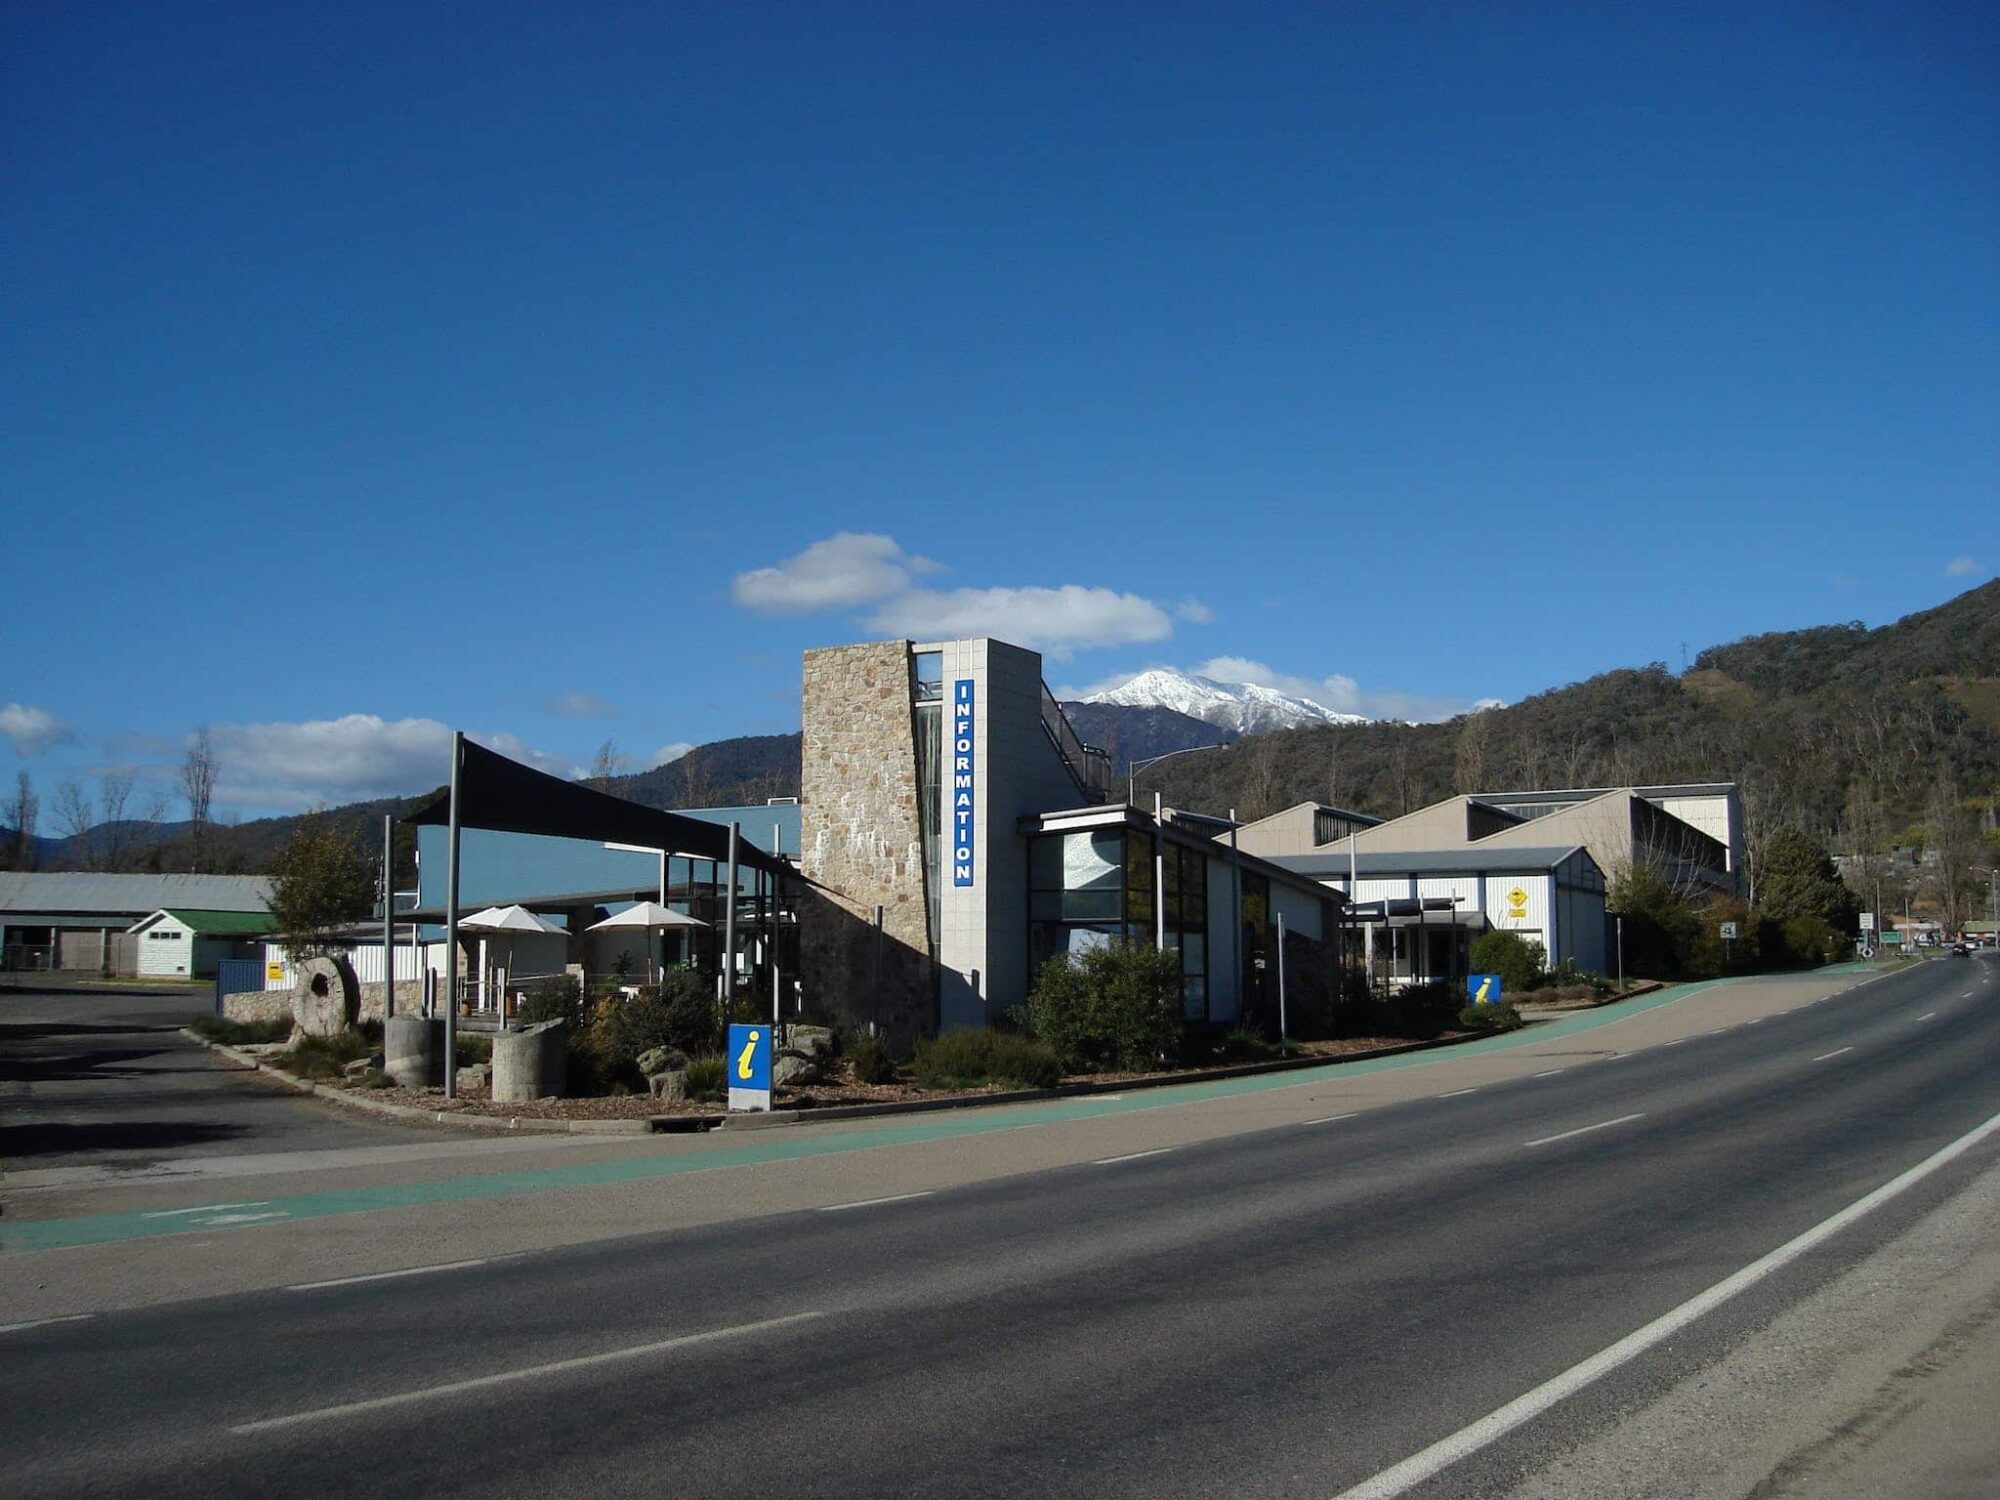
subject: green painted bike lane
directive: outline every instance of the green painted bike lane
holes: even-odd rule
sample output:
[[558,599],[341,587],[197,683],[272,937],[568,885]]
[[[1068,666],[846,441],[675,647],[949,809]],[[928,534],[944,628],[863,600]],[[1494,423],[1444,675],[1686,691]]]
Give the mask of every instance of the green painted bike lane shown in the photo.
[[[383,1185],[181,1209],[119,1212],[0,1225],[0,1251],[34,1252],[193,1233],[210,1233],[459,1201],[482,1200],[594,1187],[932,1142],[1322,1084],[1331,1070],[1350,1078],[1500,1052],[1590,1031],[1723,985],[1759,983],[1761,977],[1689,983],[1497,1036],[1442,1049],[1329,1064],[1322,1068],[1163,1087],[1128,1096],[1098,1096],[1008,1106],[825,1135],[794,1133],[669,1156],[580,1164],[408,1184]],[[1867,969],[1866,964],[1848,964],[1817,971],[1829,977]]]

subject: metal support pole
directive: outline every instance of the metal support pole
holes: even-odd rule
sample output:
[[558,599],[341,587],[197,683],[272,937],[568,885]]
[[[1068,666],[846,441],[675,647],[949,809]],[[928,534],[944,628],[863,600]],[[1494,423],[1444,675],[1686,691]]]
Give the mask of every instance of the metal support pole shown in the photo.
[[461,809],[460,790],[464,735],[454,730],[452,741],[448,807],[448,838],[446,884],[446,968],[444,1006],[445,1024],[444,1051],[444,1094],[447,1099],[456,1097],[455,1045],[459,971],[458,944],[460,858],[461,850]]
[[1623,942],[1623,923],[1622,914],[1615,917],[1618,976],[1618,986],[1621,993],[1625,988],[1625,964]]
[[871,976],[869,1006],[869,1019],[870,1035],[875,1036],[878,1031],[879,1000],[882,972],[882,950],[884,930],[884,907],[878,904],[873,907],[873,933],[871,953]]
[[383,1016],[385,1024],[395,1013],[394,906],[393,874],[392,870],[394,814],[385,814],[383,820],[382,887],[383,919]]
[[1283,913],[1278,912],[1275,919],[1277,956],[1278,1002],[1279,1009],[1281,1053],[1288,1051],[1288,1035],[1285,948],[1285,926]]
[[727,890],[725,897],[724,950],[721,967],[720,983],[726,1022],[735,987],[735,954],[739,824],[733,821],[728,825]]
[[1166,947],[1166,925],[1164,875],[1163,795],[1156,791],[1154,799],[1155,830],[1154,835],[1155,914],[1156,948],[1163,951]]
[[1229,844],[1231,861],[1232,903],[1231,951],[1234,959],[1237,1015],[1242,1016],[1244,981],[1244,960],[1242,936],[1242,900],[1240,858],[1237,835],[1237,811],[1233,807],[1229,810],[1230,826]]

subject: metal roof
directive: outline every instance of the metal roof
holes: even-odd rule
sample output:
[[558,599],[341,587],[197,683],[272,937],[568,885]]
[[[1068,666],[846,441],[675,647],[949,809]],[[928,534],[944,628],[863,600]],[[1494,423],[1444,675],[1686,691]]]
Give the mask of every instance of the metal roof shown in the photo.
[[215,935],[261,935],[277,931],[277,919],[267,912],[249,912],[176,908],[168,908],[165,913],[196,934]]
[[[1521,872],[1555,868],[1585,848],[1581,845],[1486,849],[1474,846],[1464,848],[1428,851],[1395,851],[1357,852],[1352,865],[1359,876],[1478,874],[1498,872]],[[1291,871],[1319,878],[1346,876],[1350,869],[1347,853],[1337,847],[1304,855],[1265,856],[1266,861]]]
[[267,877],[193,874],[120,874],[73,872],[43,873],[0,873],[0,913],[32,912],[49,914],[124,915],[133,920],[161,909],[182,908],[213,911],[262,912],[269,908],[270,881]]

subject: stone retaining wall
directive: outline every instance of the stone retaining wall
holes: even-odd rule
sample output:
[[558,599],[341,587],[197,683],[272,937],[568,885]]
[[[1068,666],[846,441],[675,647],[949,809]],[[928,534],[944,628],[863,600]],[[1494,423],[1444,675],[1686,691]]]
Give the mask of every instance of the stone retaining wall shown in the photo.
[[[292,991],[287,988],[234,993],[222,996],[222,1015],[228,1019],[245,1023],[289,1018],[292,1014]],[[379,1021],[383,1019],[383,984],[377,980],[359,984],[360,1019]],[[397,980],[396,996],[398,1011],[413,1012],[420,1006],[422,999],[422,980]]]

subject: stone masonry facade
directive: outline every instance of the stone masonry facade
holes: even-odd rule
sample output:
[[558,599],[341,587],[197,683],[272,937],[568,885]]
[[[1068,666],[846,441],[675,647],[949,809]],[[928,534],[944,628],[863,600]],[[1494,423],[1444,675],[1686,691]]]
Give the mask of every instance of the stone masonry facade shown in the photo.
[[[804,657],[802,710],[801,869],[811,883],[799,908],[802,978],[807,1006],[848,1024],[876,1024],[899,1036],[926,1035],[936,1028],[937,993],[927,922],[926,882],[920,821],[911,656],[907,641],[891,641],[810,651]],[[875,905],[885,910],[879,959],[872,926]]]

